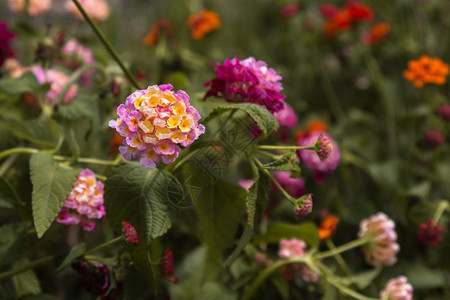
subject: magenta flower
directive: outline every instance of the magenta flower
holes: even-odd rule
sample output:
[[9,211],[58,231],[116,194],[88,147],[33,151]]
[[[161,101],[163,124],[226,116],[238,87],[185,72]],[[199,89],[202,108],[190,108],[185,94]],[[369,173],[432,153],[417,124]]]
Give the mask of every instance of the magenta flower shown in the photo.
[[442,242],[443,238],[442,239],[442,234],[445,230],[440,226],[439,225],[434,223],[432,219],[428,219],[427,223],[423,223],[419,225],[419,231],[418,238],[421,242],[434,248],[436,247],[438,243]]
[[134,244],[138,244],[139,243],[139,239],[135,228],[129,223],[127,222],[123,222],[123,232],[125,235],[126,240],[130,243]]
[[223,64],[218,63],[215,70],[218,77],[206,83],[205,86],[210,86],[210,90],[206,94],[204,99],[213,96],[224,99],[230,102],[246,102],[255,103],[263,106],[273,113],[283,109],[283,100],[286,96],[279,94],[283,88],[280,82],[281,78],[273,69],[269,68],[265,62],[261,61],[257,61],[252,57],[243,60],[239,60],[235,57],[232,59],[226,59]]
[[375,266],[384,265],[392,265],[397,261],[396,255],[400,249],[399,245],[396,243],[397,239],[397,235],[395,231],[395,223],[383,213],[380,212],[367,219],[362,220],[360,224],[360,230],[358,234],[360,238],[368,236],[370,237],[370,242],[364,246],[363,250],[365,254],[366,262],[371,265]]
[[297,152],[301,161],[306,165],[306,167],[320,174],[327,174],[331,173],[336,169],[339,164],[341,159],[341,155],[340,150],[336,142],[331,137],[327,132],[323,131],[315,131],[310,133],[299,138],[297,142],[297,146],[306,146],[315,145],[320,135],[322,135],[328,139],[327,146],[333,149],[329,155],[326,159],[322,160],[316,152],[309,150],[300,150]]
[[291,128],[296,126],[298,122],[298,118],[292,107],[284,101],[281,101],[284,105],[283,109],[273,114],[275,118],[281,127],[286,127]]
[[413,300],[413,287],[407,282],[407,278],[403,276],[399,276],[399,277],[389,280],[386,285],[385,289],[381,291],[380,296],[382,299],[393,300]]
[[76,59],[80,62],[85,64],[89,64],[95,62],[94,56],[92,50],[79,44],[77,40],[73,38],[68,41],[61,47],[61,51],[63,55],[70,57],[74,57]]
[[440,146],[445,143],[445,139],[441,132],[438,130],[431,130],[427,132],[425,136],[425,143],[429,146],[433,148],[436,148]]
[[[69,82],[69,77],[64,73],[60,71],[53,69],[46,70],[40,66],[32,67],[32,71],[37,79],[38,82],[42,85],[46,83],[50,83],[50,89],[47,93],[47,103],[53,103],[66,84]],[[63,99],[64,103],[67,103],[71,100],[77,95],[78,91],[77,85],[72,84]]]
[[73,189],[64,203],[61,211],[55,220],[58,222],[67,225],[80,225],[86,231],[92,231],[96,229],[96,224],[92,221],[96,219],[101,219],[105,216],[105,212],[103,202],[103,183],[96,180],[95,175],[90,169],[83,169],[80,173]]
[[0,21],[0,66],[2,66],[6,59],[9,58],[15,57],[15,54],[10,44],[13,39],[17,38],[15,34],[9,31],[7,22]]
[[82,284],[85,289],[94,296],[98,297],[105,296],[109,289],[111,283],[109,276],[109,271],[106,265],[99,263],[95,263],[76,261],[70,266],[82,276]]
[[175,284],[177,284],[179,280],[178,277],[173,277],[174,273],[174,263],[173,252],[170,247],[163,252],[162,257],[161,265],[163,276],[163,278]]
[[292,178],[289,171],[278,171],[273,173],[274,178],[278,181],[278,182],[289,194],[295,198],[298,198],[305,194],[305,181],[302,177],[296,178]]
[[250,187],[254,184],[254,180],[252,179],[239,179],[237,183],[243,188],[248,191],[249,191]]
[[437,113],[442,119],[446,121],[450,121],[450,104],[443,104],[438,108]]
[[167,165],[175,161],[181,151],[179,146],[188,147],[205,132],[205,127],[197,122],[201,117],[197,110],[190,104],[188,95],[183,91],[174,92],[171,84],[149,86],[146,90],[137,90],[128,97],[125,104],[121,104],[117,109],[118,119],[109,121],[109,126],[117,130],[118,133],[125,138],[123,144],[118,150],[126,160],[140,158],[140,163],[149,168],[155,168],[157,162],[161,161]]

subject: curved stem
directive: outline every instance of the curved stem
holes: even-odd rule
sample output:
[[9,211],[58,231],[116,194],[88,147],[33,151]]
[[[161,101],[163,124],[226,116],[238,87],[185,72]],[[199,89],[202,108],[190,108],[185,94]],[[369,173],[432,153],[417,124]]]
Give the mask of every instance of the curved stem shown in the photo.
[[16,275],[26,271],[30,269],[32,269],[44,264],[51,262],[53,258],[53,256],[47,256],[42,258],[25,265],[22,266],[2,273],[0,273],[0,280]]
[[438,224],[440,218],[443,214],[449,207],[449,203],[445,200],[439,202],[438,207],[433,217],[433,224],[436,225]]
[[307,259],[307,257],[302,257],[300,258],[293,258],[281,260],[278,261],[273,264],[260,273],[259,275],[250,287],[245,293],[242,298],[244,300],[252,299],[251,298],[261,284],[275,271],[281,267],[287,265],[292,264],[305,263]]
[[123,236],[119,236],[115,238],[96,247],[85,252],[83,255],[86,255],[100,250],[118,242],[122,240],[123,240]]
[[[338,263],[347,276],[351,276],[351,272],[345,261],[340,254],[336,254],[335,257],[335,259]],[[336,247],[332,241],[331,239],[327,239],[325,240],[326,244],[330,250],[336,249]]]
[[116,62],[117,62],[124,73],[125,74],[136,89],[140,89],[140,87],[133,75],[131,73],[125,66],[122,61],[119,57],[116,51],[115,51],[110,43],[103,34],[98,27],[89,16],[81,5],[78,0],[72,0],[73,2],[77,7],[85,19],[89,24],[103,44],[107,50],[111,55]]
[[[92,158],[79,158],[75,161],[77,162],[84,163],[89,163],[103,165],[117,165],[120,161],[119,162],[115,160],[113,161],[107,160],[103,160]],[[69,157],[67,157],[58,155],[54,155],[53,158],[56,160],[67,160],[71,158]]]
[[257,146],[258,149],[275,150],[316,150],[315,145],[307,146],[290,146],[272,145],[261,145]]
[[2,159],[8,156],[16,154],[33,154],[40,151],[38,149],[22,147],[16,147],[18,148],[14,148],[2,151],[1,153],[0,151],[0,159]]
[[363,245],[369,242],[370,241],[370,237],[369,235],[362,238],[354,240],[350,242],[327,251],[319,253],[313,256],[313,259],[318,260],[337,255],[338,254],[349,250]]

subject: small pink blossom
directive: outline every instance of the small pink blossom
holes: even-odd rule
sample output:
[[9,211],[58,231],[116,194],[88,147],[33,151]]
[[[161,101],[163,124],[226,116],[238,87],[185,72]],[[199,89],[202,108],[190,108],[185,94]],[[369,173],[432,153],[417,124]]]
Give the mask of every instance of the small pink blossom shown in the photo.
[[[109,15],[109,7],[106,1],[102,0],[78,0],[81,5],[90,17],[95,21],[102,21],[106,19]],[[79,10],[73,2],[72,0],[67,0],[65,4],[66,9],[76,17],[79,19],[84,19],[83,15],[81,14]]]
[[248,191],[249,191],[250,187],[254,184],[254,180],[250,179],[239,179],[237,183],[243,188]]
[[215,70],[218,77],[206,83],[205,86],[211,86],[203,99],[206,99],[212,96],[224,99],[229,102],[247,102],[259,104],[273,113],[284,109],[282,100],[286,97],[280,93],[283,88],[280,82],[281,78],[273,69],[268,67],[266,63],[262,61],[257,61],[252,57],[243,60],[239,60],[235,57],[232,59],[226,59],[223,64],[218,63]]
[[105,216],[105,212],[103,202],[103,184],[101,181],[97,181],[95,177],[95,173],[88,169],[83,169],[80,173],[73,189],[64,203],[61,211],[55,220],[58,222],[67,225],[80,225],[86,231],[92,231],[96,229],[96,223],[92,220],[101,219]]
[[374,266],[385,265],[392,265],[397,261],[396,255],[400,249],[399,245],[396,243],[397,239],[397,235],[395,229],[395,223],[383,213],[380,212],[367,219],[362,220],[360,224],[360,230],[358,234],[360,238],[367,236],[371,238],[370,242],[363,247],[363,249],[367,263]]
[[[53,69],[46,70],[39,66],[35,66],[37,67],[32,67],[32,71],[41,85],[46,83],[50,83],[50,89],[47,93],[47,99],[46,99],[48,103],[53,103],[62,90],[69,81],[69,77],[64,73],[60,71]],[[77,85],[72,84],[63,99],[64,103],[67,103],[71,100],[77,95],[78,91]]]
[[399,276],[399,277],[389,280],[386,285],[385,289],[381,291],[380,296],[381,298],[389,300],[413,300],[413,287],[407,282],[407,278],[404,276]]
[[[42,14],[46,13],[50,8],[52,4],[50,0],[29,0],[28,3],[27,12],[30,16],[35,17]],[[23,12],[26,1],[24,0],[8,0],[8,3],[9,7],[13,12],[18,13]]]
[[139,243],[139,239],[135,228],[129,223],[127,222],[123,222],[123,232],[125,235],[126,240],[130,243],[134,244],[138,244]]
[[305,254],[305,250],[307,246],[307,245],[303,240],[295,239],[297,238],[293,238],[291,239],[282,239],[279,244],[279,249],[278,254],[280,258],[288,258],[303,257]]
[[311,213],[313,206],[312,195],[310,194],[308,194],[301,198],[300,201],[301,205],[299,204],[296,205],[294,209],[297,218],[301,218],[305,217]]
[[61,51],[63,55],[70,57],[74,57],[81,62],[85,64],[89,64],[95,62],[94,56],[92,50],[80,44],[76,39],[73,38],[68,41],[61,47]]
[[316,152],[320,159],[322,161],[326,160],[330,155],[333,149],[333,146],[328,136],[322,133],[319,136],[316,143]]

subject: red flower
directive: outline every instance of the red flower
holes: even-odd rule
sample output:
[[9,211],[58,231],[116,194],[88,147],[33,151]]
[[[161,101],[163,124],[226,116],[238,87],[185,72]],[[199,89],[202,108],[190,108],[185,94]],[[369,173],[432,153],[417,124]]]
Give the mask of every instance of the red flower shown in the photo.
[[374,16],[373,10],[368,6],[362,3],[355,1],[349,1],[349,2],[346,7],[347,12],[348,11],[353,22],[361,21],[362,22],[367,22],[373,20]]
[[288,3],[283,6],[280,11],[281,16],[288,18],[292,17],[298,14],[300,7],[298,3]]
[[437,224],[434,223],[432,219],[428,219],[427,223],[423,223],[419,225],[419,230],[418,239],[423,243],[426,245],[430,245],[433,249],[434,248],[442,241],[442,236],[441,236],[444,231],[442,227]]
[[369,46],[377,44],[383,40],[387,35],[390,31],[390,25],[387,23],[377,23],[367,32],[364,35],[362,39],[363,43]]
[[173,252],[170,247],[163,252],[162,256],[162,260],[161,264],[163,276],[165,279],[174,283],[177,284],[179,280],[178,277],[171,277],[174,273],[174,265]]
[[139,243],[139,239],[137,233],[135,229],[131,224],[127,222],[123,222],[123,231],[125,235],[126,239],[129,243],[137,244]]

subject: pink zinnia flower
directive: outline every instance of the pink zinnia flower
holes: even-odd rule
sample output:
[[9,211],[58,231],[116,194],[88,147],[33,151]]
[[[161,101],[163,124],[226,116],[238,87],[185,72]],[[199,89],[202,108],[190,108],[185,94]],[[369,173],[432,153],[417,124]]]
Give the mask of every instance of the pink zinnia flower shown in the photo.
[[381,291],[380,296],[381,298],[389,300],[413,300],[413,287],[407,282],[407,278],[404,276],[399,276],[399,277],[389,280],[386,285],[385,289]]
[[[308,150],[300,150],[297,152],[301,161],[306,165],[306,167],[321,174],[327,174],[331,173],[336,169],[340,162],[341,156],[340,150],[336,142],[331,137],[327,132],[323,131],[315,131],[300,137],[297,142],[297,146],[304,146],[315,145],[321,135],[322,135],[322,138],[327,138],[327,143],[324,143],[326,149],[332,149],[331,153],[328,150],[328,157],[322,160],[320,156],[314,151]],[[322,158],[326,157],[323,154]]]
[[62,209],[56,219],[57,222],[67,225],[80,225],[86,231],[92,231],[96,229],[96,224],[92,220],[101,219],[105,216],[103,193],[103,184],[101,181],[97,181],[95,177],[95,173],[88,169],[84,169],[80,173],[74,187],[68,197],[65,201]]
[[360,230],[358,234],[360,238],[367,236],[371,238],[370,242],[364,246],[363,250],[365,254],[366,262],[371,265],[375,266],[384,265],[392,265],[397,261],[396,255],[400,248],[396,242],[397,240],[397,235],[395,231],[395,223],[384,214],[380,212],[367,219],[362,220],[360,224]]
[[226,59],[223,64],[218,63],[215,70],[218,77],[206,83],[205,86],[210,86],[210,90],[206,94],[204,99],[213,96],[224,99],[230,102],[246,102],[255,103],[263,106],[273,113],[283,109],[283,100],[286,96],[279,94],[283,88],[280,82],[281,78],[273,69],[269,68],[265,62],[261,61],[257,61],[252,57],[243,60],[239,60],[235,57],[232,59]]
[[149,86],[146,90],[137,90],[128,97],[125,104],[121,104],[117,109],[118,119],[109,121],[109,126],[117,130],[120,135],[124,137],[123,145],[118,149],[126,160],[130,160],[136,158],[140,158],[140,163],[149,168],[155,168],[157,162],[161,161],[167,165],[175,161],[181,151],[179,146],[188,147],[205,132],[205,127],[198,123],[201,117],[197,110],[190,104],[188,95],[183,91],[174,92],[171,84]]
[[282,101],[283,105],[284,105],[283,109],[273,114],[275,118],[281,127],[286,127],[291,128],[296,126],[298,122],[298,118],[292,107],[284,101]]
[[428,219],[427,223],[423,223],[419,225],[419,231],[418,238],[421,242],[434,248],[436,247],[438,243],[442,242],[442,234],[445,230],[440,226],[439,225],[434,223],[432,219]]
[[[64,87],[69,81],[69,77],[64,73],[60,71],[54,69],[50,69],[46,71],[43,67],[38,66],[32,68],[32,71],[41,85],[47,83],[51,83],[50,89],[47,93],[47,102],[52,104]],[[77,94],[78,90],[77,85],[72,84],[63,99],[64,103],[67,103],[74,98]]]
[[[27,12],[29,15],[34,17],[42,14],[46,12],[50,9],[51,5],[51,0],[29,0],[28,3]],[[13,12],[18,13],[22,12],[24,9],[25,4],[25,0],[8,0],[8,3],[9,7]]]
[[[91,18],[95,21],[102,21],[106,19],[109,15],[109,7],[107,3],[103,0],[79,0],[79,2],[89,16]],[[72,1],[73,0],[67,0],[65,5],[66,9],[76,17],[84,20],[84,18],[78,9]]]
[[302,177],[296,178],[292,178],[289,171],[278,171],[273,173],[274,178],[278,181],[278,182],[289,194],[295,198],[298,198],[304,194],[306,190],[305,189],[305,182],[303,178]]

